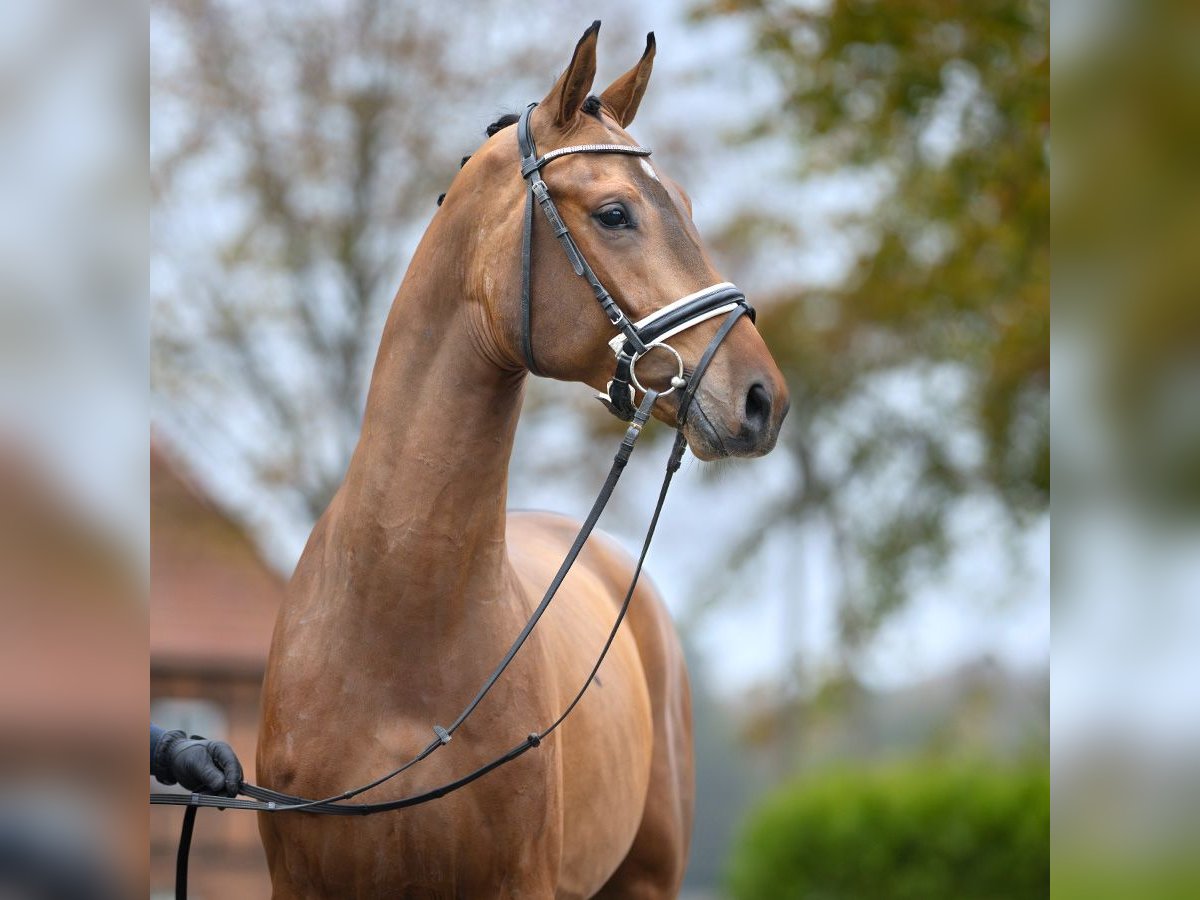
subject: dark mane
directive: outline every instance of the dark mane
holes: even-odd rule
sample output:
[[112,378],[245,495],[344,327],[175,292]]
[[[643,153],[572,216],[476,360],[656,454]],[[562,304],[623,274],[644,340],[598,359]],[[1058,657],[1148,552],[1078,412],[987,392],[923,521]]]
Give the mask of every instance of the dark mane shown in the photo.
[[[501,115],[493,122],[486,127],[485,132],[486,136],[490,138],[502,130],[517,123],[520,117],[517,113],[506,113]],[[588,95],[580,109],[586,114],[599,118],[601,103],[600,99],[593,95]],[[460,169],[470,159],[470,155],[465,155],[460,162]],[[444,199],[445,193],[438,196],[437,203],[440,207]]]
[[[486,127],[485,132],[489,138],[505,128],[516,123],[519,119],[519,114],[513,113],[505,113]],[[599,118],[601,107],[601,100],[594,95],[589,95],[582,104],[581,109],[584,113]]]
[[514,113],[505,113],[492,123],[488,125],[485,131],[486,136],[490,138],[503,129],[516,123],[519,119],[519,115]]

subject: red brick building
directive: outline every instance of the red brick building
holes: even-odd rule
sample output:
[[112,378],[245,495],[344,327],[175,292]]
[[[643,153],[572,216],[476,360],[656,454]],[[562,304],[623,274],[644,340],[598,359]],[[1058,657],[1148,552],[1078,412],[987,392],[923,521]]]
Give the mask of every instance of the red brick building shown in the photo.
[[[243,762],[248,780],[254,779],[260,688],[276,613],[284,593],[284,580],[264,562],[245,530],[215,504],[154,439],[150,458],[151,520],[150,635],[151,717],[156,724],[229,741]],[[191,853],[190,896],[201,900],[233,900],[268,897],[271,890],[253,813],[200,810]],[[151,897],[173,896],[175,855],[183,809],[162,806],[150,809]],[[152,781],[152,790],[172,790]]]

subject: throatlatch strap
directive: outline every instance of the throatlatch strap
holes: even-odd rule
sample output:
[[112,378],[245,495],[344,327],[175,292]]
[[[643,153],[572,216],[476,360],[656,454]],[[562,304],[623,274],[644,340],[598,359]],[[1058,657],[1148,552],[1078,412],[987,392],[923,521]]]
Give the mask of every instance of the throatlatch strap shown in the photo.
[[[533,182],[527,178],[528,183],[523,218],[521,271],[522,279],[521,314],[521,348],[526,366],[530,372],[536,375],[543,375],[536,363],[532,346],[531,293],[533,210],[535,200]],[[518,120],[518,142],[523,168],[527,159],[536,159],[536,150],[529,122],[529,115],[536,104],[530,104]]]
[[531,185],[526,192],[526,199],[523,217],[521,273],[522,279],[522,289],[520,313],[521,317],[521,348],[525,363],[530,372],[536,375],[542,375],[534,358],[532,343],[531,304],[531,267],[534,194]]

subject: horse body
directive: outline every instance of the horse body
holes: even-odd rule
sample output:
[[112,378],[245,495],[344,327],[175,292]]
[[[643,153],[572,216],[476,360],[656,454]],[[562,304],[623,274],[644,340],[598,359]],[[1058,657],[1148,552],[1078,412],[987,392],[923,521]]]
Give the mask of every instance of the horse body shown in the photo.
[[[653,870],[635,873],[657,896],[671,891],[683,872],[691,810],[680,800],[691,792],[690,725],[683,658],[657,598],[648,586],[639,588],[629,626],[618,638],[593,687],[558,738],[463,791],[409,810],[370,818],[264,817],[262,824],[277,897],[500,896],[595,896],[629,855],[652,794],[656,811],[674,810],[669,829],[651,820]],[[431,723],[443,722],[483,680],[510,637],[520,629],[574,535],[573,523],[560,518],[526,513],[509,518],[514,592],[465,600],[474,610],[427,654],[398,639],[393,654],[372,656],[370,642],[353,653],[343,640],[323,646],[319,635],[369,635],[336,613],[306,617],[312,606],[298,603],[281,623],[282,640],[304,649],[305,660],[282,660],[271,672],[268,705],[281,695],[305,699],[302,717],[265,734],[260,766],[280,788],[319,797],[385,772],[429,740]],[[559,714],[583,681],[617,611],[613,599],[629,580],[631,562],[604,541],[590,542],[570,583],[499,684],[448,746],[386,793],[396,797],[451,780],[487,761]],[[668,728],[656,736],[654,704]]]
[[[262,785],[306,797],[325,797],[369,781],[412,756],[470,700],[531,614],[573,538],[578,525],[552,514],[505,514],[507,468],[525,384],[513,304],[520,273],[522,182],[513,179],[516,155],[511,129],[490,139],[461,172],[417,250],[385,325],[359,438],[346,479],[308,540],[277,623],[266,675],[257,769]],[[331,817],[292,813],[259,816],[275,897],[668,897],[679,891],[693,818],[690,701],[682,652],[666,611],[647,580],[641,581],[627,619],[588,693],[567,722],[538,748],[436,802],[371,817]],[[447,747],[361,799],[376,801],[411,795],[474,770],[557,718],[588,676],[632,576],[633,562],[606,538],[592,538],[525,647]],[[661,224],[665,243],[657,249],[613,242],[603,275],[647,287],[652,272],[675,297],[718,280],[699,243],[678,188],[639,159],[613,160],[607,181],[589,177],[584,164],[561,161],[563,213],[580,231],[584,252],[599,260],[606,235],[583,238],[597,191],[639,190],[659,205],[640,210],[645,236]],[[771,449],[786,407],[786,389],[756,331],[739,321],[697,392],[698,423],[684,431],[696,455],[756,455]],[[532,262],[538,310],[567,309],[561,317],[535,313],[539,365],[549,375],[602,387],[612,354],[605,345],[607,322],[543,230]],[[594,73],[595,27],[579,42],[571,65],[537,111],[539,132],[553,139],[620,140],[645,87],[653,50],[605,93],[602,113],[579,118]],[[700,334],[672,341],[692,361],[702,349]],[[671,404],[660,401],[653,414],[671,422]],[[756,391],[767,396],[766,410],[749,399]],[[650,295],[639,302],[653,309],[663,301]]]
[[[359,446],[343,485],[304,550],[278,621],[265,683],[258,771],[263,784],[301,796],[325,796],[369,780],[412,755],[470,699],[530,615],[578,528],[571,520],[544,514],[505,515],[507,463],[524,384],[468,350],[470,308],[450,297],[455,288],[436,275],[454,243],[434,229],[420,247],[385,330]],[[587,897],[597,894],[630,853],[648,803],[651,768],[674,816],[651,824],[659,871],[635,873],[669,892],[682,875],[690,824],[691,762],[686,676],[679,644],[648,581],[639,587],[627,629],[622,629],[592,688],[556,738],[463,791],[413,809],[363,819],[292,815],[261,818],[276,897],[486,896],[501,895]],[[479,766],[557,717],[586,678],[612,623],[633,563],[604,539],[592,539],[526,647],[448,747],[366,799],[391,799],[451,780]],[[655,735],[656,718],[670,726],[670,737]],[[660,692],[651,700],[651,675]]]

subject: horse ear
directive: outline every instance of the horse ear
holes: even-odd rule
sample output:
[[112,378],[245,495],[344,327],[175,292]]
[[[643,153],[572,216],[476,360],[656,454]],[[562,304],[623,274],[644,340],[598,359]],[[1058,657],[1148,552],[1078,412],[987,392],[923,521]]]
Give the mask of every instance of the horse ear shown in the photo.
[[558,126],[564,126],[575,116],[590,92],[596,72],[596,47],[600,21],[596,19],[584,33],[576,45],[571,62],[542,102],[543,106],[551,111]]
[[647,36],[646,48],[638,63],[615,81],[602,94],[601,101],[613,114],[623,128],[627,127],[633,120],[649,82],[656,48],[654,33],[650,32]]

